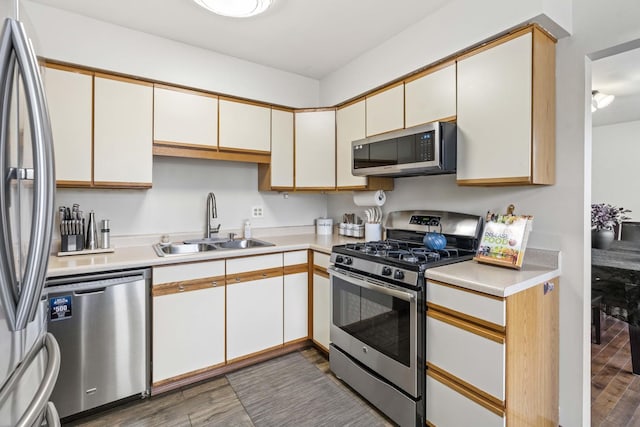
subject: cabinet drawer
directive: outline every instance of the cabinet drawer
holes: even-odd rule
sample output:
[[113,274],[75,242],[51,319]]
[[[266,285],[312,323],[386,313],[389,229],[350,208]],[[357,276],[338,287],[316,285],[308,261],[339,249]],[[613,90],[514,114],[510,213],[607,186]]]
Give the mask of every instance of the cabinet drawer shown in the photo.
[[466,393],[454,384],[428,372],[426,383],[426,416],[428,424],[438,427],[476,426],[491,427],[506,427],[506,418],[503,413],[498,416],[499,410],[493,410],[482,404],[480,400]]
[[283,255],[284,265],[289,265],[306,264],[308,261],[308,250],[300,250],[302,251],[285,252]]
[[248,257],[227,259],[226,262],[226,267],[227,275],[275,268],[283,266],[283,260],[281,252],[280,253],[272,254]]
[[314,266],[320,267],[325,269],[329,267],[330,261],[330,256],[326,254],[319,252],[314,252],[314,256],[313,260]]
[[506,323],[506,305],[503,298],[487,295],[486,296],[479,293],[432,281],[427,281],[427,301],[428,305],[433,305],[451,310],[465,318],[493,329],[504,331]]
[[152,282],[154,286],[167,283],[182,282],[206,278],[211,278],[224,277],[225,273],[225,264],[223,260],[216,261],[197,263],[181,264],[177,265],[156,267],[153,268],[153,278]]
[[[439,313],[428,311],[427,327],[426,357],[428,366],[434,366],[450,374],[471,386],[476,388],[479,394],[488,394],[496,404],[502,405],[505,399],[505,350],[504,337],[499,334]],[[473,363],[469,363],[471,354]]]

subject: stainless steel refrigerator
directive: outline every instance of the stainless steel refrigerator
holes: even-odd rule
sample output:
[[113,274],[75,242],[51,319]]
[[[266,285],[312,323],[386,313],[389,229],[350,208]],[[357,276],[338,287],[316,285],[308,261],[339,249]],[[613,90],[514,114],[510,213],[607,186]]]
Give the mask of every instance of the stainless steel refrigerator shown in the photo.
[[43,292],[53,229],[55,180],[51,128],[38,63],[22,24],[17,20],[6,18],[0,36],[0,426],[38,426],[45,422],[49,425],[61,425],[54,405],[48,400],[57,379],[60,363],[60,351],[54,337],[47,330],[48,302]]

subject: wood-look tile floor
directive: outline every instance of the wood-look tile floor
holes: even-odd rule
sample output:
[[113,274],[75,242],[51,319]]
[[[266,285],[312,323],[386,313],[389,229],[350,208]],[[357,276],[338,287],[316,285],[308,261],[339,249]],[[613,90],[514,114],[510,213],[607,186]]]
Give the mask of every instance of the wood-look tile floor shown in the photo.
[[[253,426],[252,421],[224,375],[211,380],[161,395],[135,401],[65,424],[71,426],[102,427],[120,426],[149,427],[154,426],[173,427],[202,426]],[[303,356],[324,373],[333,381],[342,384],[329,370],[329,363],[326,357],[313,348],[309,348],[299,351]],[[356,399],[362,399],[346,387],[345,388]],[[388,426],[394,425],[389,421]]]
[[601,344],[591,344],[591,425],[602,427],[625,427],[640,426],[640,375],[632,374],[628,328],[627,324],[614,318],[602,315]]

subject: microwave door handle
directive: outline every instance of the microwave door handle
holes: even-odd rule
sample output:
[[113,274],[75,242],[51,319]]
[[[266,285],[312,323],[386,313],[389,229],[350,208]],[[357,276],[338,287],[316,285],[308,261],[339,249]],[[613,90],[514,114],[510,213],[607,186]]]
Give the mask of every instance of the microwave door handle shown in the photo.
[[54,222],[54,183],[55,177],[53,159],[53,138],[41,79],[38,70],[37,60],[21,23],[12,19],[8,20],[12,30],[13,48],[22,78],[29,115],[34,166],[35,171],[33,179],[34,201],[29,243],[21,293],[16,312],[16,328],[23,329],[34,317],[44,286]]
[[335,276],[353,285],[373,290],[408,302],[412,302],[415,300],[415,296],[411,293],[389,288],[371,283],[363,278],[355,278],[345,274],[333,267],[329,267],[330,274]]
[[0,35],[0,156],[0,255],[0,302],[4,307],[9,327],[12,331],[16,331],[16,312],[18,296],[18,290],[15,283],[16,279],[13,249],[11,242],[11,233],[9,211],[9,192],[11,176],[8,159],[9,125],[11,106],[11,94],[13,86],[13,78],[15,63],[15,58],[12,54],[12,42],[10,21],[7,17]]

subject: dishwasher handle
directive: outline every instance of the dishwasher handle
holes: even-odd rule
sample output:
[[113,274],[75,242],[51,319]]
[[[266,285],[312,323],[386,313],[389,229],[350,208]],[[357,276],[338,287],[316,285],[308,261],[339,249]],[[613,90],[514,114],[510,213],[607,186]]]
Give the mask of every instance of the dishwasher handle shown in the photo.
[[137,270],[137,271],[78,276],[52,279],[47,282],[47,286],[44,292],[53,293],[67,292],[82,293],[87,293],[103,291],[110,287],[123,284],[146,280],[150,278],[150,270]]

